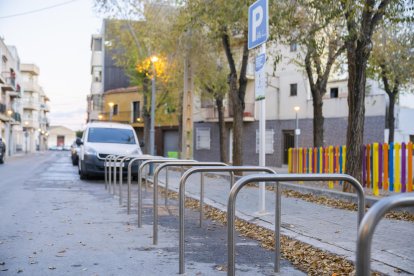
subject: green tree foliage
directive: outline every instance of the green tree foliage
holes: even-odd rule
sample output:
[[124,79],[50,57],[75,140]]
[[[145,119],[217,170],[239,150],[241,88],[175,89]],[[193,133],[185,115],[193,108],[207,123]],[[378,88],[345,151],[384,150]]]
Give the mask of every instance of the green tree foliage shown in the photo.
[[[179,44],[179,36],[174,28],[177,18],[177,6],[168,4],[159,4],[153,1],[140,1],[122,0],[116,1],[96,0],[95,4],[99,11],[112,19],[107,32],[110,36],[106,44],[107,50],[113,50],[113,54],[116,64],[124,69],[130,78],[132,85],[142,86],[143,99],[143,107],[145,152],[149,152],[149,134],[151,97],[150,83],[152,75],[152,68],[148,64],[148,58],[154,54],[162,57],[163,66],[156,65],[155,68],[164,68],[157,81],[157,97],[156,102],[157,118],[163,118],[166,111],[171,114],[171,110],[181,110],[179,107],[182,88],[182,59],[177,55]],[[142,70],[136,70],[140,65]]]
[[395,119],[394,112],[395,104],[398,99],[398,96],[401,90],[412,93],[414,77],[414,24],[410,22],[394,22],[387,20],[378,30],[373,37],[373,49],[369,68],[374,77],[381,81],[385,91],[389,98],[388,113],[388,126],[389,130],[388,143],[394,142]]
[[299,44],[299,54],[293,58],[295,62],[304,68],[307,74],[311,91],[313,104],[313,141],[315,147],[323,146],[324,134],[323,97],[327,91],[326,87],[334,65],[337,59],[345,50],[345,46],[343,41],[344,29],[343,20],[340,15],[340,7],[336,1],[320,0],[322,1],[310,1],[300,0],[298,1],[284,1],[276,2],[272,7],[272,39],[285,45],[294,44]]
[[245,96],[247,84],[246,72],[248,59],[247,36],[247,23],[248,9],[250,1],[233,0],[235,1],[217,0],[206,1],[202,0],[188,0],[186,4],[184,11],[190,24],[188,28],[205,31],[208,36],[221,42],[223,51],[227,60],[227,65],[229,69],[228,81],[229,85],[229,97],[231,102],[233,113],[233,132],[234,136],[233,143],[233,165],[243,165],[243,114],[245,106]]

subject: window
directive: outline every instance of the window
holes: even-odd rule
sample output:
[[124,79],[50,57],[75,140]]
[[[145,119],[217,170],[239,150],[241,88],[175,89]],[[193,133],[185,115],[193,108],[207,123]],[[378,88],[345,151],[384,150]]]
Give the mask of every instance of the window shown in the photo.
[[196,128],[196,150],[210,150],[210,128]]
[[93,44],[93,50],[96,51],[102,51],[102,39],[100,38],[95,38]]
[[290,52],[296,52],[297,50],[297,43],[295,42],[291,42],[290,45]]
[[339,91],[337,87],[333,88],[331,88],[330,91],[330,98],[338,98],[338,91]]
[[[273,154],[274,152],[274,130],[272,129],[267,129],[265,135],[265,153],[268,154]],[[256,129],[256,152],[258,155],[259,151],[259,131],[260,130]]]
[[297,84],[295,83],[291,84],[290,85],[290,96],[297,96]]
[[114,104],[113,107],[113,115],[118,115],[119,111],[118,109],[118,105],[116,104]]
[[409,139],[413,144],[414,142],[414,135],[409,135]]
[[133,112],[132,117],[134,118],[132,118],[134,123],[138,121],[137,119],[141,118],[140,117],[140,102],[138,101],[134,101],[132,104],[132,114]]
[[96,82],[102,82],[102,68],[100,67],[93,67],[93,81]]
[[135,144],[135,137],[133,131],[129,129],[107,128],[90,128],[88,132],[88,142],[101,143],[110,143],[131,144]]

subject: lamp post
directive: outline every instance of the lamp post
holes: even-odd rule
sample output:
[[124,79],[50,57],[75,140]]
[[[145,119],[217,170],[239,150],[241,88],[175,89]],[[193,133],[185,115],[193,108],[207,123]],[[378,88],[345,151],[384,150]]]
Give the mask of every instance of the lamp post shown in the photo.
[[28,121],[25,121],[24,123],[25,127],[24,128],[25,144],[25,154],[29,153],[28,152],[28,135],[29,137],[28,126],[27,128],[28,124]]
[[155,121],[155,103],[156,83],[156,72],[155,68],[154,63],[158,61],[158,57],[154,55],[149,59],[151,59],[153,75],[152,78],[152,83],[151,104],[151,113],[150,134],[150,155],[155,155],[155,148],[154,150],[155,142],[155,127],[154,129]]
[[113,108],[114,104],[113,102],[109,102],[108,104],[110,107],[109,121],[112,121],[113,112]]
[[11,122],[13,111],[8,109],[7,114],[9,117],[9,124],[8,141],[8,155],[11,156],[12,154],[11,147],[12,149],[12,126]]
[[299,106],[295,106],[294,109],[296,113],[296,119],[295,136],[295,148],[298,148],[299,144],[299,137],[300,133],[298,117],[298,113],[300,109],[300,107]]

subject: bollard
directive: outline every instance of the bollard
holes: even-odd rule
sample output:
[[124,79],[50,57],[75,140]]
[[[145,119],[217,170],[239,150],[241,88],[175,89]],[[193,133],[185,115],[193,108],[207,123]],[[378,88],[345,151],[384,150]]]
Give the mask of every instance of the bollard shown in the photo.
[[[282,175],[258,174],[243,177],[243,178],[236,182],[236,184],[231,189],[228,200],[227,213],[228,241],[228,275],[233,276],[235,275],[235,210],[237,195],[242,188],[249,183],[254,182],[267,182],[294,181],[346,181],[355,187],[358,197],[358,225],[359,225],[364,215],[365,199],[363,188],[361,184],[356,179],[351,176],[343,174],[286,174]],[[276,199],[277,205],[275,212],[276,215],[275,220],[275,272],[279,269],[280,255],[280,216],[281,212],[278,200]],[[276,197],[279,191],[277,183],[276,191]]]
[[[185,260],[185,242],[184,227],[185,205],[185,185],[187,180],[192,174],[200,172],[201,174],[204,172],[231,172],[233,173],[238,171],[241,172],[266,172],[272,174],[276,174],[276,172],[269,168],[258,166],[224,166],[202,167],[197,167],[189,169],[180,179],[179,192],[179,228],[180,232],[179,237],[179,274],[185,274],[184,258]],[[201,181],[200,206],[200,228],[202,224],[203,208],[202,204],[204,196],[204,181]],[[233,186],[231,182],[230,188],[231,190]],[[278,203],[281,200],[277,200]]]
[[372,206],[366,214],[361,223],[359,228],[358,235],[357,243],[356,262],[356,276],[370,276],[370,266],[371,250],[372,240],[375,229],[377,225],[386,213],[390,210],[395,208],[404,207],[414,206],[414,194],[408,194],[403,194],[391,196],[386,198],[382,199]]

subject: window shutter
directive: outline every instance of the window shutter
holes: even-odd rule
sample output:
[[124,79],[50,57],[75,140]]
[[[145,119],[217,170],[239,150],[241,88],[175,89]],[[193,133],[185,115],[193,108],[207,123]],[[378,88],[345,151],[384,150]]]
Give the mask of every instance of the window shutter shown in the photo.
[[[274,130],[272,129],[268,129],[265,133],[265,154],[273,154],[274,152]],[[259,154],[259,131],[260,130],[256,129],[256,153]]]
[[210,128],[196,128],[196,150],[210,150]]

